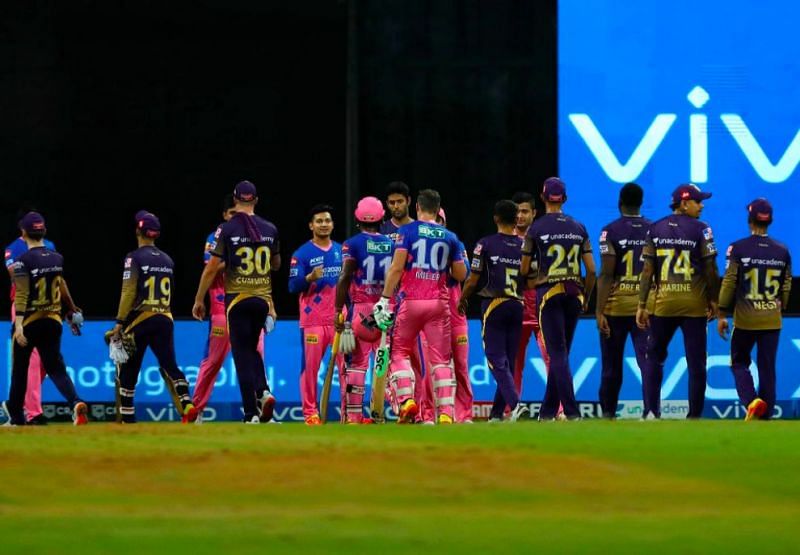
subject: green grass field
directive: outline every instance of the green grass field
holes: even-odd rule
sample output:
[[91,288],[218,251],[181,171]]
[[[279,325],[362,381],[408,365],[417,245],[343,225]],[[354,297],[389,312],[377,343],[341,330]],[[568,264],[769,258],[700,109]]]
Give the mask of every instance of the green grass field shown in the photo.
[[298,424],[278,426],[143,424],[128,427],[94,424],[81,429],[65,426],[0,429],[0,545],[3,553],[146,553],[399,552],[414,553],[471,552],[626,553],[796,553],[800,521],[800,427],[794,422],[585,422],[426,427],[372,426],[307,428]]

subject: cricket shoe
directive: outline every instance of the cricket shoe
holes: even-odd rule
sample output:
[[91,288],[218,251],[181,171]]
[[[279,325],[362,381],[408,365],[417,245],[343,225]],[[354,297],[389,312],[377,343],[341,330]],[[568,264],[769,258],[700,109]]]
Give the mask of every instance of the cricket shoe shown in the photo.
[[252,417],[244,419],[244,423],[248,425],[250,424],[254,424],[256,425],[261,423],[259,418],[257,415],[253,415]]
[[260,399],[258,400],[260,412],[260,420],[262,423],[266,423],[272,420],[274,412],[274,408],[276,401],[275,397],[269,391],[265,391]]
[[465,419],[461,421],[460,424],[474,424],[474,421],[471,419]]
[[493,424],[501,423],[504,421],[502,417],[491,417],[488,419],[488,423]]
[[518,403],[511,413],[509,420],[511,422],[517,422],[526,415],[529,414],[529,410],[528,406],[522,403]]
[[410,398],[402,403],[398,416],[398,424],[406,424],[413,423],[419,411],[419,407],[413,398]]
[[48,419],[42,414],[40,414],[26,421],[26,425],[37,426],[42,426],[48,424]]
[[197,422],[200,412],[200,411],[196,406],[189,402],[184,408],[183,414],[181,420],[183,424]]
[[201,425],[204,423],[203,414],[202,415],[203,411],[199,409],[197,417],[194,423],[196,425]]
[[75,404],[73,408],[73,416],[72,414],[73,424],[76,426],[84,425],[88,423],[88,407],[85,402],[80,401]]
[[308,426],[317,426],[322,425],[321,419],[319,415],[320,414],[313,414],[305,417],[305,424]]
[[748,421],[760,419],[766,412],[768,408],[767,403],[760,398],[755,398],[747,407],[747,412],[745,416],[745,421]]
[[438,416],[438,424],[442,425],[446,425],[453,424],[454,420],[453,419],[450,415],[446,414],[443,413]]

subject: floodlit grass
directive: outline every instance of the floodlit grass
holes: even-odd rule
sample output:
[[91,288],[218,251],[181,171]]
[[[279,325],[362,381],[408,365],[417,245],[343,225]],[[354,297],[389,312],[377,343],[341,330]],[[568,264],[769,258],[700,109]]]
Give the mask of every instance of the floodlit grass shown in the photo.
[[530,552],[565,553],[751,553],[796,552],[800,515],[800,428],[794,422],[587,422],[436,427],[408,426],[279,426],[144,424],[128,427],[95,423],[81,429],[59,426],[0,429],[0,543],[3,553],[226,553],[323,552],[356,553]]

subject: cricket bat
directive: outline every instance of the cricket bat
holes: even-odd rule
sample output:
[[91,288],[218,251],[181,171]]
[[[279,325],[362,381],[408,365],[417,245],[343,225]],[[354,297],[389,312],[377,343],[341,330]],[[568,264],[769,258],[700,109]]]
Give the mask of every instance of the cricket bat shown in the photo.
[[327,420],[327,416],[329,400],[335,363],[338,353],[341,333],[337,331],[335,334],[332,347],[330,359],[327,368],[320,400],[320,418],[323,425]]
[[379,347],[375,356],[374,374],[372,385],[372,392],[370,406],[370,414],[374,422],[382,424],[385,420],[384,409],[386,377],[389,361],[389,350],[387,346],[387,329],[382,329]]

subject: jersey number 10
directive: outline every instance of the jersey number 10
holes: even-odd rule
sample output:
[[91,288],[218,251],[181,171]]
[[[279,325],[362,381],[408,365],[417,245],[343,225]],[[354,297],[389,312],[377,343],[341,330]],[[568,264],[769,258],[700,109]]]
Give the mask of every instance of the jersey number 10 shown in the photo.
[[442,271],[446,268],[449,257],[449,244],[438,241],[434,242],[430,249],[430,264],[427,259],[428,251],[428,243],[426,239],[419,239],[412,244],[412,248],[414,252],[414,259],[412,267],[424,270],[429,270]]

